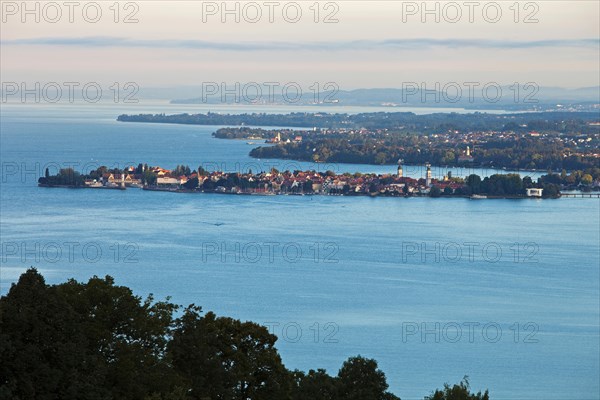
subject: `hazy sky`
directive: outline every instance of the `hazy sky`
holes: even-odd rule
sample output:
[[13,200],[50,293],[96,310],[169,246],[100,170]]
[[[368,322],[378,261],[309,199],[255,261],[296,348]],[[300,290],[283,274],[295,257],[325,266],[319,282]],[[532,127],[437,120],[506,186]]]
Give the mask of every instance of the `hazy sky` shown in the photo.
[[[343,89],[378,87],[401,87],[403,82],[498,82],[502,84],[534,82],[541,86],[582,87],[599,85],[600,58],[599,1],[464,1],[451,2],[355,1],[319,2],[315,8],[315,1],[243,2],[149,1],[119,2],[118,17],[112,1],[78,2],[72,9],[63,2],[28,2],[29,14],[22,9],[22,2],[2,1],[1,62],[2,81],[29,82],[122,82],[133,81],[144,87],[161,87],[209,82],[297,82],[308,87],[313,82],[335,82]],[[133,24],[123,21],[129,14]],[[432,13],[424,15],[424,5]],[[234,12],[224,15],[224,7]],[[331,23],[323,23],[328,15]]]

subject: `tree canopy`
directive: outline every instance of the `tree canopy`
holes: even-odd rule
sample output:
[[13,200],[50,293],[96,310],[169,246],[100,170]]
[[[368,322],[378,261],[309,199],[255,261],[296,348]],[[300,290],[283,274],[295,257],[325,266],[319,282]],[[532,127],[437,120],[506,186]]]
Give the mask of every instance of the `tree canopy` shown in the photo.
[[[400,400],[389,391],[386,377],[375,360],[358,356],[348,358],[335,377],[322,369],[307,372],[286,370],[275,346],[277,338],[263,326],[226,317],[220,317],[195,305],[182,308],[169,300],[155,301],[151,295],[143,299],[124,286],[118,286],[109,275],[104,278],[92,277],[86,284],[71,280],[61,284],[48,285],[40,273],[33,268],[26,271],[0,300],[0,399],[31,400],[201,400],[209,399],[230,400],[310,399],[321,400]],[[487,391],[484,397],[448,397],[445,391],[436,391],[432,400],[488,400]]]

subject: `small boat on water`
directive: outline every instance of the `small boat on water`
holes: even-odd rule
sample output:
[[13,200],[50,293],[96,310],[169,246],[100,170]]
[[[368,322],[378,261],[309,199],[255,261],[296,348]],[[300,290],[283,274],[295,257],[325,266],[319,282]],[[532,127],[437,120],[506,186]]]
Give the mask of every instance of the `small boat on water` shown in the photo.
[[470,199],[476,200],[481,199],[487,199],[487,196],[483,195],[479,195],[475,194],[470,196]]
[[246,144],[250,145],[254,145],[255,143],[251,141],[247,142]]

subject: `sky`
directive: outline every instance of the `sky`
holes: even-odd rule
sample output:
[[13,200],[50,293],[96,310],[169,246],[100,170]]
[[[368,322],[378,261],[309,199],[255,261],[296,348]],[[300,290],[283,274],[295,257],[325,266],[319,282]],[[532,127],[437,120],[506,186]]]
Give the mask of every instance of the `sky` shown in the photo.
[[297,83],[303,87],[334,82],[342,89],[373,88],[399,88],[408,82],[426,83],[431,88],[435,83],[494,82],[504,85],[533,82],[540,86],[574,88],[600,86],[600,10],[598,1],[458,1],[454,2],[420,1],[258,1],[252,2],[160,1],[76,1],[73,7],[62,1],[50,2],[28,1],[25,10],[22,1],[3,1],[2,10],[0,68],[3,82],[99,82],[105,86],[113,82],[135,82],[141,87],[165,87],[197,85],[207,82],[258,82]]

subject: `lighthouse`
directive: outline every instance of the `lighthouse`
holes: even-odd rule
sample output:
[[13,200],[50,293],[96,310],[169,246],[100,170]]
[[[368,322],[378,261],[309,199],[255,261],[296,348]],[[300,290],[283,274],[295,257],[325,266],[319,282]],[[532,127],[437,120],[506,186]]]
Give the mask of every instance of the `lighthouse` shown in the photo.
[[397,172],[397,176],[398,178],[402,178],[403,176],[403,169],[402,167],[403,159],[399,159],[398,162]]
[[431,167],[430,163],[426,163],[426,186],[429,187],[431,186]]

